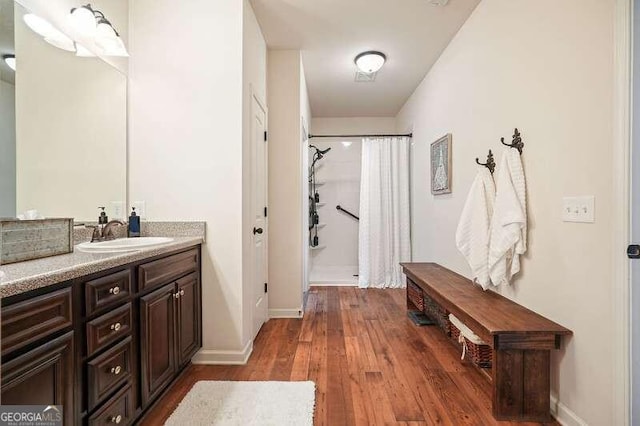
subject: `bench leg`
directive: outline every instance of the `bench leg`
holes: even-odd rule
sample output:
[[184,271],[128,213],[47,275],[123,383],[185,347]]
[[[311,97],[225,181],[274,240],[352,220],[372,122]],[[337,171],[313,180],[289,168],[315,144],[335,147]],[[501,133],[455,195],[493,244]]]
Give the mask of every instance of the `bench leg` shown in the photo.
[[493,355],[493,414],[496,419],[501,420],[547,422],[551,420],[550,409],[550,350],[528,350],[516,349],[494,350]]

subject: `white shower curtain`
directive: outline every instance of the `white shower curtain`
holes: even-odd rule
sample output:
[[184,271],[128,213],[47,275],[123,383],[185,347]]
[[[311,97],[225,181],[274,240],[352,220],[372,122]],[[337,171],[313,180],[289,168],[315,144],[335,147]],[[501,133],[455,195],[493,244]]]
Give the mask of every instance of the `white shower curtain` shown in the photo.
[[405,137],[390,137],[374,139],[363,139],[361,173],[359,239],[359,288],[403,288],[405,283],[399,262],[411,261],[410,230],[409,159],[409,139]]

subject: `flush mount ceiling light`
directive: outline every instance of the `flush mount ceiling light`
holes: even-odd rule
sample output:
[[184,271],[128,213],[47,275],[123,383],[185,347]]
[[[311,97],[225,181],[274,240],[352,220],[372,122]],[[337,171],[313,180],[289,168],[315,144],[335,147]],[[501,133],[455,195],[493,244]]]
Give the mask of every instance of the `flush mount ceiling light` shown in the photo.
[[382,53],[378,51],[369,51],[358,54],[355,58],[355,63],[360,70],[365,73],[374,73],[380,70],[384,64],[386,60],[386,56]]
[[15,55],[11,54],[6,54],[8,55],[3,55],[2,57],[6,64],[14,71],[16,70],[16,64]]
[[22,18],[29,28],[42,37],[50,44],[61,49],[73,52],[76,50],[72,40],[54,27],[46,20],[34,14],[26,14]]

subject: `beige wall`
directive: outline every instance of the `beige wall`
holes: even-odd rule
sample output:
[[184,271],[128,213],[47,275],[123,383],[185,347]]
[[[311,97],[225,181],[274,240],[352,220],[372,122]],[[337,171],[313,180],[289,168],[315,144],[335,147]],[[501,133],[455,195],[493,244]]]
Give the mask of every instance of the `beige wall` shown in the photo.
[[268,91],[267,102],[269,110],[269,269],[269,310],[271,316],[292,316],[302,309],[303,273],[303,225],[301,207],[302,182],[301,175],[302,165],[301,154],[302,146],[300,134],[301,128],[301,71],[300,50],[268,50]]
[[203,0],[181,3],[165,0],[138,0],[131,2],[130,121],[130,192],[132,201],[146,200],[147,218],[155,220],[205,220],[207,229],[207,242],[202,252],[203,288],[203,350],[196,358],[197,362],[236,361],[244,356],[243,325],[243,242],[242,216],[243,204],[243,149],[242,145],[243,59],[243,2],[228,0],[211,2]]
[[243,329],[243,340],[244,344],[253,338],[253,322],[252,317],[255,295],[253,252],[253,233],[248,231],[253,229],[252,198],[251,178],[252,174],[251,155],[251,125],[252,98],[253,96],[266,108],[266,72],[267,50],[266,44],[253,10],[248,0],[243,0],[243,7],[243,162],[243,310],[244,314]]
[[320,135],[325,134],[374,134],[381,133],[385,134],[394,133],[396,129],[396,117],[313,117],[311,128],[311,133]]
[[98,206],[109,206],[111,201],[126,201],[126,105],[127,77],[98,58],[80,58],[50,45],[23,24],[21,14],[17,12],[15,31],[15,45],[19,68],[16,74],[16,187],[18,213],[31,209],[37,209],[47,217],[74,217],[77,221],[96,220],[98,216]]
[[[529,249],[523,262],[523,271],[511,287],[500,289],[504,295],[573,330],[575,334],[552,356],[552,393],[559,398],[559,417],[570,424],[577,422],[572,413],[591,425],[613,425],[613,342],[611,238],[612,163],[613,21],[613,1],[587,0],[545,1],[511,0],[485,0],[480,4],[398,115],[398,131],[414,131],[412,177],[413,257],[415,261],[433,261],[466,275],[470,272],[454,243],[454,233],[467,192],[475,173],[474,158],[485,156],[489,147],[500,157],[502,150],[498,137],[510,138],[515,126],[521,130],[525,144],[523,158],[528,187]],[[429,144],[449,131],[453,134],[453,194],[435,197],[429,191]],[[562,196],[596,195],[596,222],[592,224],[565,223],[561,219]]]

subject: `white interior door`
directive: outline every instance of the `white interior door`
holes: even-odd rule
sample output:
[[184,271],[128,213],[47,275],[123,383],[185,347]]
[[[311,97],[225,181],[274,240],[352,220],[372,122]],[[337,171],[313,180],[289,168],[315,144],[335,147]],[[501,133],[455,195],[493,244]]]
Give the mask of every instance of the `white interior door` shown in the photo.
[[267,241],[268,237],[267,218],[267,157],[266,110],[256,98],[252,95],[251,118],[252,176],[252,205],[253,227],[253,269],[254,273],[253,282],[253,323],[254,339],[267,318],[268,306],[267,283]]

